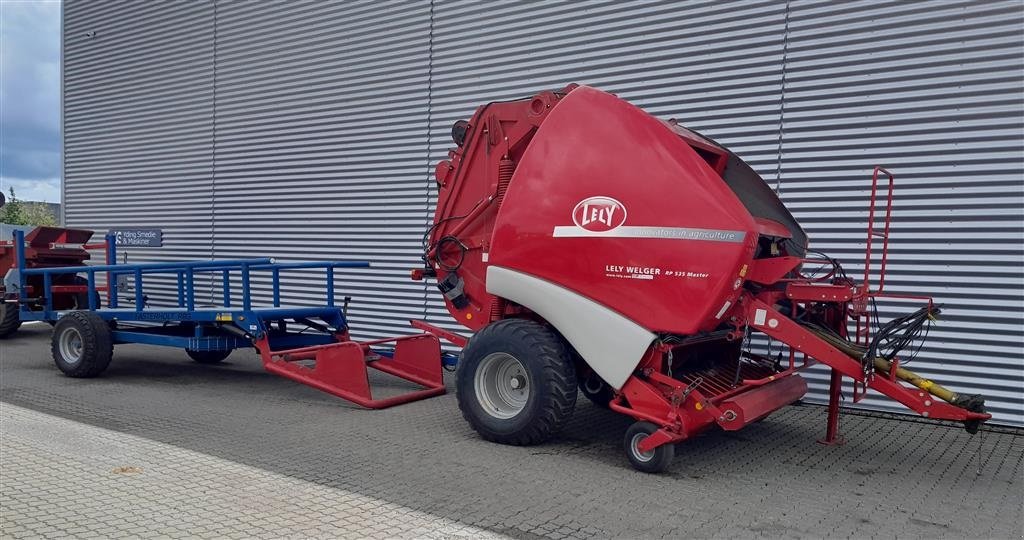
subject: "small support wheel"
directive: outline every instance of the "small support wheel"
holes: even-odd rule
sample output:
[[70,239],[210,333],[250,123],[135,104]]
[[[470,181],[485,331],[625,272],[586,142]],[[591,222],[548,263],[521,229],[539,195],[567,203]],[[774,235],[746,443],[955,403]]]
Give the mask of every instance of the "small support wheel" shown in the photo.
[[627,429],[624,439],[624,445],[629,461],[635,469],[647,473],[660,473],[668,468],[674,457],[674,444],[670,443],[662,445],[647,452],[640,451],[638,447],[641,442],[652,434],[659,430],[658,426],[649,422],[641,421],[635,423]]
[[215,364],[219,363],[228,357],[232,351],[231,349],[225,350],[207,350],[205,351],[186,349],[187,355],[194,361],[200,364]]
[[75,378],[89,378],[97,376],[108,367],[112,359],[113,347],[111,332],[107,322],[94,312],[86,311],[71,311],[58,320],[54,328],[51,344],[52,355],[58,368],[67,376]]

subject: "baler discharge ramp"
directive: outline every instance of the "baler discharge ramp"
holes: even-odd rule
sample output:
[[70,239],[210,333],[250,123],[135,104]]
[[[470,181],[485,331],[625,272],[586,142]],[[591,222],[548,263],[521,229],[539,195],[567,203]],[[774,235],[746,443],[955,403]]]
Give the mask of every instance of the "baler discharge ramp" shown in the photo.
[[[301,348],[272,351],[265,344],[257,345],[266,371],[302,383],[368,408],[378,409],[444,394],[445,388],[442,376],[442,363],[439,339],[431,334],[419,334],[387,339],[359,342],[345,340],[335,343]],[[423,389],[384,398],[373,398],[368,372],[369,367],[423,387]],[[394,347],[386,351],[380,347],[389,345]]]
[[[424,237],[423,268],[413,271],[413,279],[435,278],[452,317],[476,333],[463,350],[456,379],[460,408],[472,427],[485,439],[508,444],[535,444],[548,438],[565,422],[575,405],[576,385],[590,400],[636,419],[623,440],[627,455],[635,468],[650,472],[663,470],[672,459],[673,445],[712,427],[738,430],[803,397],[808,387],[799,372],[819,362],[832,368],[826,443],[838,443],[838,416],[843,377],[853,380],[855,402],[871,388],[928,418],[961,421],[972,432],[987,418],[980,396],[959,396],[904,369],[900,355],[915,351],[926,334],[920,330],[939,312],[929,297],[892,294],[884,290],[895,183],[892,173],[877,167],[872,178],[863,280],[853,281],[836,260],[810,249],[807,234],[772,189],[749,165],[722,145],[672,120],[661,121],[611,94],[583,86],[571,85],[521,100],[488,103],[452,127],[453,150],[436,168],[439,196],[433,224]],[[914,300],[928,307],[887,324],[878,324],[876,299]],[[754,351],[751,335],[757,331],[771,337],[768,351]]]

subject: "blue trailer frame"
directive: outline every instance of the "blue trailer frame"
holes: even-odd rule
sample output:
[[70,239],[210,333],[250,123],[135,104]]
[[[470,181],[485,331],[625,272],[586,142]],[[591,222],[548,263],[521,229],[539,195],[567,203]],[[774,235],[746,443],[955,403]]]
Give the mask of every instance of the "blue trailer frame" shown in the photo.
[[[107,262],[113,264],[30,268],[26,264],[24,233],[14,232],[16,267],[6,278],[5,301],[18,303],[18,320],[54,322],[53,353],[58,368],[70,377],[95,377],[109,365],[115,344],[133,343],[183,348],[194,361],[207,364],[221,361],[236,348],[255,347],[266,371],[305,384],[369,408],[382,408],[443,394],[446,390],[441,368],[455,366],[458,357],[441,351],[439,338],[452,339],[452,334],[421,321],[409,321],[424,333],[358,342],[350,338],[346,310],[351,297],[344,296],[342,306],[337,306],[335,270],[371,267],[368,261],[277,262],[270,258],[118,264],[115,237],[106,235]],[[301,270],[323,270],[325,303],[317,306],[287,306],[282,303],[282,273]],[[54,278],[68,274],[85,274],[84,301],[73,310],[54,309]],[[384,398],[374,398],[368,375],[369,367],[423,388]],[[157,274],[175,278],[177,298],[167,300],[168,306],[151,305],[144,291],[145,277]],[[196,295],[197,276],[210,276],[210,284],[220,283],[220,305],[198,305]],[[253,274],[270,274],[270,306],[256,306],[253,297]],[[101,306],[97,275],[106,274],[107,307]],[[133,293],[122,296],[118,285],[120,276],[132,281]],[[38,277],[43,276],[40,291],[28,287],[28,277],[38,286]],[[233,279],[241,282],[236,290]]]
[[[331,343],[347,330],[345,307],[336,306],[335,269],[370,268],[368,261],[323,261],[279,263],[270,258],[125,264],[36,268],[26,268],[24,232],[14,231],[19,291],[27,291],[27,276],[43,275],[42,308],[33,310],[25,298],[19,299],[19,318],[23,321],[57,321],[71,310],[54,310],[51,288],[54,276],[62,274],[86,274],[88,309],[111,324],[113,343],[136,343],[183,348],[192,351],[224,351],[253,346],[254,342],[266,336],[274,349],[281,349]],[[321,269],[325,272],[325,304],[317,307],[282,307],[281,274],[287,271]],[[155,274],[176,276],[177,290],[177,307],[147,307],[147,297],[144,293],[144,277]],[[219,274],[221,283],[220,306],[197,306],[195,289],[196,277],[203,274]],[[271,274],[271,307],[254,307],[251,283],[253,273]],[[120,275],[133,278],[133,293],[130,299],[121,298],[116,283]],[[98,272],[107,274],[107,307],[100,307],[96,281]],[[106,235],[107,261],[117,261],[116,242],[112,235]],[[282,323],[289,320],[299,322],[305,329],[314,328],[315,332],[288,332]],[[231,277],[240,276],[239,299],[234,297]],[[122,307],[122,303],[135,304],[129,309]],[[276,321],[280,328],[271,328]]]

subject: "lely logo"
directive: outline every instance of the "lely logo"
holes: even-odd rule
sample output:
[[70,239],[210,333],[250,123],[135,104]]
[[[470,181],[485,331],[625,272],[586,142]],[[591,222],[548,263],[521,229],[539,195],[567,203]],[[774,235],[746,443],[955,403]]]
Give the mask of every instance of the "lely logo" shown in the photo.
[[623,204],[613,198],[604,196],[595,196],[580,201],[575,207],[572,215],[574,223],[580,228],[594,232],[607,232],[620,226],[626,221],[626,210]]

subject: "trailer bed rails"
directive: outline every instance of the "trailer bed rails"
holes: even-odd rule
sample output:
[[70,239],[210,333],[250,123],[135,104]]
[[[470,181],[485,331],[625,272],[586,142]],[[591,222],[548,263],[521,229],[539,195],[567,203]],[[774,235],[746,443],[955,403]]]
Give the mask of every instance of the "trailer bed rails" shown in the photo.
[[[116,240],[109,234],[104,245],[107,265],[27,266],[24,232],[14,232],[15,265],[5,277],[3,310],[16,307],[18,321],[47,321],[54,325],[53,348],[56,365],[71,377],[92,377],[100,374],[110,362],[114,345],[131,343],[181,348],[196,362],[211,364],[224,360],[235,348],[255,347],[266,370],[371,408],[380,408],[445,393],[439,338],[429,334],[416,334],[366,342],[351,340],[346,314],[351,296],[343,296],[339,305],[334,279],[338,270],[371,267],[368,261],[321,261],[279,262],[269,258],[117,264]],[[283,301],[282,274],[299,271],[322,273],[324,297],[321,305],[289,305]],[[424,388],[384,399],[373,399],[367,373],[369,366]],[[177,292],[154,300],[145,293],[147,278],[156,275],[172,279]],[[57,297],[64,289],[54,283],[75,280],[83,301],[72,309],[58,309]],[[269,276],[269,290],[256,290],[252,283],[255,275]],[[212,289],[197,299],[197,280]],[[452,365],[455,359],[446,354],[443,361]],[[260,292],[263,303],[258,303],[253,292]],[[41,282],[41,286],[29,286],[29,280]],[[92,233],[75,235],[86,240]]]

